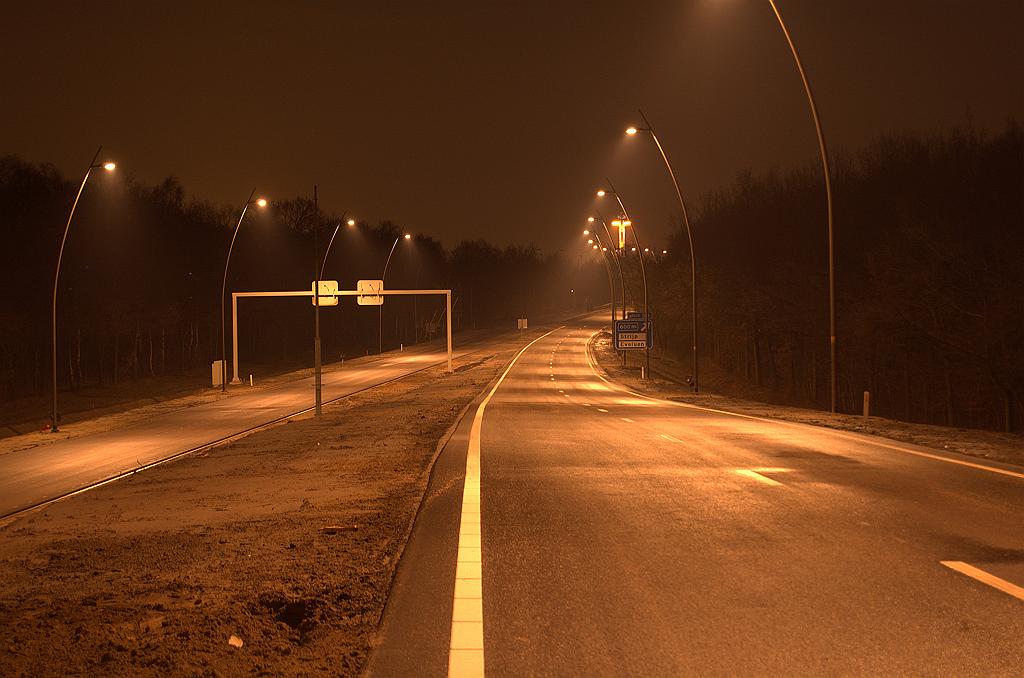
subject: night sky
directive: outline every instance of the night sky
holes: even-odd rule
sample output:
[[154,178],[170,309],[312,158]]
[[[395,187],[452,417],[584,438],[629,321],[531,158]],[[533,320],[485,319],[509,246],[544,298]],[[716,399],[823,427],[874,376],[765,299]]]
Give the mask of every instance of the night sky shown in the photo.
[[[453,245],[461,238],[484,237],[499,244],[535,242],[546,251],[579,247],[576,238],[605,174],[615,182],[648,242],[657,243],[666,235],[676,202],[651,141],[622,135],[641,105],[663,139],[693,209],[704,192],[726,185],[743,169],[783,168],[817,161],[813,129],[797,74],[767,0],[689,0],[634,2],[376,2],[108,2],[3,3],[4,96],[0,111],[0,152],[48,162],[76,178],[100,142],[125,171],[150,184],[173,174],[193,196],[240,206],[254,185],[271,198],[307,195],[316,182],[326,209],[350,209],[362,220],[390,219]],[[802,52],[833,152],[853,151],[889,131],[935,131],[970,120],[981,129],[994,130],[1024,113],[1024,1],[1011,0],[779,0],[779,5]]]

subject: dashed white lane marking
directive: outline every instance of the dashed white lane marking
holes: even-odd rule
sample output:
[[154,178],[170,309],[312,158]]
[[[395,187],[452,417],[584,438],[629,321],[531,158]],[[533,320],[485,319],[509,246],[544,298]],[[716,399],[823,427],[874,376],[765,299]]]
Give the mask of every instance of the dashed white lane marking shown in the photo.
[[989,573],[961,561],[940,561],[940,564],[992,587],[1014,597],[1024,601],[1024,588],[1023,588]]
[[632,419],[627,417],[621,417],[621,420],[628,423],[635,423],[635,420]]
[[603,413],[607,413],[608,411],[607,409],[601,408],[597,408],[598,411]]
[[552,330],[529,343],[517,353],[496,383],[477,408],[471,427],[466,462],[466,471],[460,520],[448,667],[448,677],[453,678],[484,678],[483,616],[482,611],[482,566],[480,493],[480,451],[483,416],[487,405],[512,368],[527,349],[556,330]]
[[[593,374],[610,386],[612,390],[618,390],[646,400],[670,406],[707,411],[734,417],[802,429],[815,428],[820,432],[824,432],[821,427],[805,424],[749,415],[696,405],[666,400],[639,393],[611,381],[599,373],[589,351],[586,351],[586,359]],[[1024,473],[934,454],[876,440],[867,440],[835,430],[827,430],[831,435],[849,440],[934,460],[1021,479],[1024,479]]]
[[737,469],[734,473],[754,479],[764,484],[772,486],[781,486],[782,484],[755,471],[748,469]]
[[683,441],[670,435],[662,433],[660,437],[671,442],[679,443],[683,443]]

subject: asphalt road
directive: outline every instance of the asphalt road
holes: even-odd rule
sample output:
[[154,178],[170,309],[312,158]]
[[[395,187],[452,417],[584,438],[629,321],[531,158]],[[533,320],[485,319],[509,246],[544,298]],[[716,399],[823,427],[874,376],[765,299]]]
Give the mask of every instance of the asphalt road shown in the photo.
[[491,396],[478,426],[479,482],[474,481],[474,404],[438,460],[420,515],[400,566],[368,673],[373,676],[463,676],[483,671],[489,676],[884,675],[1024,675],[1024,470],[851,433],[732,415],[637,396],[602,380],[589,363],[585,347],[598,322],[576,322],[539,340],[523,353]]
[[[215,401],[182,409],[102,433],[73,438],[37,447],[0,455],[0,517],[131,470],[219,440],[313,406],[313,381],[311,377],[260,390],[249,390],[245,385],[229,387],[229,396]],[[445,361],[448,354],[433,347],[384,354],[379,360],[363,364],[335,366],[323,374],[322,397],[325,402]],[[462,347],[452,355],[462,355],[473,348]]]

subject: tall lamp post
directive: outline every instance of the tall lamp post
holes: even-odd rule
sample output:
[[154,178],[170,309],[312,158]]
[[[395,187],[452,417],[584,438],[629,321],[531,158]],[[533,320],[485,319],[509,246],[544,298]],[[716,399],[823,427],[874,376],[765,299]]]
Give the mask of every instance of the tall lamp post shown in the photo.
[[[597,232],[595,231],[592,238],[588,240],[588,244],[590,244],[594,250],[599,252],[607,273],[611,298],[611,320],[612,328],[614,331],[614,324],[616,317],[616,300],[611,270],[611,266],[608,261],[608,248],[603,246]],[[583,236],[591,236],[591,231],[587,229],[583,231]]]
[[[600,211],[601,210],[597,210],[599,220],[605,232],[612,254],[612,258],[615,263],[620,281],[620,288],[622,292],[621,317],[625,320],[626,308],[626,287],[620,261],[619,260],[618,251],[614,246],[613,240],[610,231],[604,218]],[[588,217],[588,223],[595,223],[595,217]]]
[[351,227],[356,225],[355,219],[345,219],[348,212],[347,210],[343,212],[338,224],[336,226],[325,250],[320,267],[320,277],[322,279],[327,259],[335,238],[343,224]]
[[670,162],[659,139],[642,110],[639,111],[645,126],[640,128],[631,127],[626,130],[626,134],[632,136],[640,132],[644,132],[650,135],[656,146],[673,183],[681,211],[688,241],[691,263],[692,347],[693,365],[693,382],[692,387],[695,394],[699,392],[699,381],[697,299],[696,270],[695,254],[690,223],[688,216],[688,211],[677,180]]
[[59,248],[55,271],[52,297],[51,354],[52,386],[51,432],[58,432],[57,351],[57,301],[59,278],[63,253],[70,226],[78,203],[93,169],[102,168],[107,171],[112,171],[117,167],[114,162],[97,163],[103,146],[99,146],[84,175],[77,193],[70,210]]
[[[645,324],[651,321],[649,302],[648,288],[644,260],[642,253],[643,249],[639,241],[636,227],[633,224],[623,203],[620,196],[615,189],[610,179],[605,178],[608,184],[608,189],[602,189],[597,191],[597,197],[603,197],[609,194],[614,195],[625,219],[622,226],[631,226],[639,256],[640,266],[644,290],[644,308]],[[649,379],[650,369],[650,347],[649,343],[645,351],[646,369],[645,377]],[[614,221],[612,225],[616,225]]]
[[313,208],[311,216],[314,240],[314,253],[313,266],[314,278],[313,285],[314,317],[314,368],[315,416],[319,417],[322,412],[322,371],[320,325],[320,279],[322,267],[319,252],[319,234],[320,226],[317,185],[314,185],[313,196]]
[[249,207],[254,204],[261,208],[267,206],[267,200],[263,198],[253,200],[256,190],[254,188],[241,212],[230,243],[225,263],[220,300],[221,344],[221,360],[222,392],[226,392],[227,375],[226,358],[225,319],[225,305],[226,283],[231,256],[240,227]]
[[837,366],[835,275],[833,207],[831,176],[825,139],[821,122],[817,110],[811,87],[794,42],[774,1],[768,0],[788,44],[801,78],[815,127],[823,172],[827,206],[828,236],[828,276],[829,298],[829,339],[830,361],[830,412],[837,413]]
[[[381,280],[383,284],[390,261],[399,241],[403,239],[408,240],[412,238],[411,234],[405,234],[396,238],[390,251],[383,270]],[[378,354],[382,353],[382,306],[379,306],[378,339]]]

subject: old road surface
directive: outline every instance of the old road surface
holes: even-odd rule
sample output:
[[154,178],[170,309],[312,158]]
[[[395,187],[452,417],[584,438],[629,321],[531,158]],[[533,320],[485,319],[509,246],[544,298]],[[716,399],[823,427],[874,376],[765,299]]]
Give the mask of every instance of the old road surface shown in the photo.
[[[245,387],[234,387],[236,395],[164,414],[121,428],[0,455],[0,518],[95,483],[212,443],[313,406],[313,378],[309,377],[258,390],[247,392]],[[377,361],[330,370],[323,375],[322,398],[327,401],[446,362],[447,352],[433,347],[385,354]],[[479,345],[468,345],[454,351],[454,357],[479,349]]]
[[587,341],[601,324],[596,319],[563,326],[526,347],[499,383],[492,384],[470,409],[439,458],[420,514],[400,565],[368,673],[377,676],[498,676],[891,675],[1024,676],[1024,470],[850,433],[733,415],[638,396],[603,380],[588,360]]

